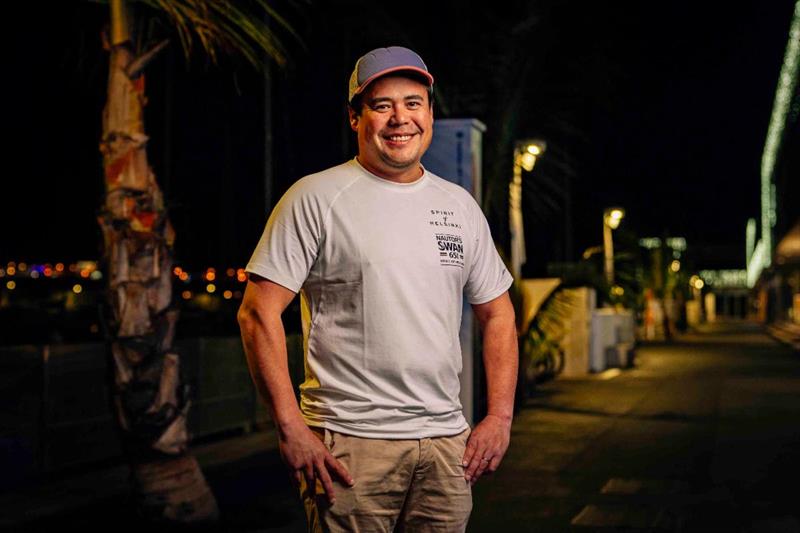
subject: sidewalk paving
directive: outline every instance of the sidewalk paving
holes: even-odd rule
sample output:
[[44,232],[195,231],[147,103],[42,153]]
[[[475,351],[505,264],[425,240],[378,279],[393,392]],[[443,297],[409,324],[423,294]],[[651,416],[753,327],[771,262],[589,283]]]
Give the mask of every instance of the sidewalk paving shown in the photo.
[[[738,324],[731,327],[719,325],[686,335],[671,344],[661,343],[640,346],[634,369],[553,381],[540,385],[514,420],[510,449],[500,471],[476,484],[469,532],[554,532],[644,531],[788,533],[800,531],[800,517],[796,508],[796,481],[800,465],[800,358],[753,326]],[[223,519],[215,531],[305,532],[302,509],[278,456],[274,433],[261,431],[193,448],[218,499]],[[0,495],[0,526],[25,531],[140,531],[127,498],[126,468],[116,466]]]

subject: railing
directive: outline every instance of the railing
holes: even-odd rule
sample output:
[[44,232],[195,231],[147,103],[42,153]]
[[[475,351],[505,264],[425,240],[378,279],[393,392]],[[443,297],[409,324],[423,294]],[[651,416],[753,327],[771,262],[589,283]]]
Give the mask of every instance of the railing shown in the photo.
[[[0,467],[4,473],[0,488],[5,488],[19,480],[35,475],[120,458],[121,451],[111,413],[107,377],[109,373],[106,345],[99,343],[0,347]],[[240,339],[235,337],[185,339],[177,342],[184,374],[191,387],[192,404],[189,417],[189,426],[194,439],[239,429],[247,431],[270,422],[267,410],[257,396],[250,378]],[[299,384],[303,374],[302,339],[298,334],[288,337],[290,371],[295,385]]]

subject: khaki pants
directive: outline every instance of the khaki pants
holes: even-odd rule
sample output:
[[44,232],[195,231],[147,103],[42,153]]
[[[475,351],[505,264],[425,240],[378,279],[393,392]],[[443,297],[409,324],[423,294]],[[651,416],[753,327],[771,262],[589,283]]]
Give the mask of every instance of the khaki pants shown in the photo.
[[355,482],[351,488],[334,479],[336,503],[330,506],[319,481],[314,495],[309,494],[303,481],[301,488],[310,532],[382,532],[403,531],[411,533],[434,531],[439,532],[464,532],[472,507],[471,486],[465,479],[462,461],[469,429],[456,436],[407,440],[368,439],[351,436],[321,428],[311,428],[329,450],[348,470]]

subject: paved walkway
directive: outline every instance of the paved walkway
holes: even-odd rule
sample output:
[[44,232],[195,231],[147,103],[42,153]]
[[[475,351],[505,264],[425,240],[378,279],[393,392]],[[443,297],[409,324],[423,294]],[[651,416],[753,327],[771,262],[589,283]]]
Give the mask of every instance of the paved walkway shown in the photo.
[[[705,328],[672,344],[653,344],[639,347],[635,368],[569,380],[559,379],[540,386],[514,422],[511,448],[500,471],[477,484],[470,532],[592,532],[596,531],[753,532],[800,532],[800,506],[796,505],[800,452],[800,357],[744,322]],[[219,500],[223,518],[218,531],[304,532],[302,509],[288,483],[275,448],[274,434],[261,432],[195,448],[196,453]],[[98,471],[9,494],[0,494],[0,525],[30,531],[141,531],[126,500],[125,471],[122,467]]]

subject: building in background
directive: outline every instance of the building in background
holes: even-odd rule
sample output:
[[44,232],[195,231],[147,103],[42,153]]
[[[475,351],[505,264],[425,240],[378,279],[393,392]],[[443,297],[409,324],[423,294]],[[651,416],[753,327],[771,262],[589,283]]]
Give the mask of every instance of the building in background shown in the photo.
[[[747,224],[747,285],[755,290],[756,299],[754,305],[760,321],[772,324],[800,325],[800,148],[800,129],[797,122],[800,111],[800,96],[797,89],[800,70],[800,0],[795,7],[783,64],[780,73],[761,164],[761,216],[760,227],[752,218]],[[760,228],[760,236],[755,239]]]

